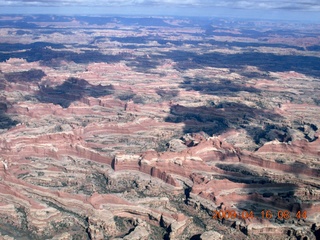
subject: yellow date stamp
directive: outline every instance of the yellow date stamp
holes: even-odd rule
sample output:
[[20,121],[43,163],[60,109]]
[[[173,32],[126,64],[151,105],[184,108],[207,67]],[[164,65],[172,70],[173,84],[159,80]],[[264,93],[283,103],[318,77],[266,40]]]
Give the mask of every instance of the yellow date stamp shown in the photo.
[[214,210],[212,215],[213,219],[221,219],[219,220],[225,219],[229,220],[230,219],[239,219],[243,220],[257,218],[272,220],[271,219],[287,220],[292,219],[294,218],[298,220],[301,219],[306,219],[307,217],[307,211],[304,211],[300,210],[295,213],[293,213],[287,210],[280,210],[276,211],[268,210],[263,210],[258,214],[253,211],[247,210],[243,210],[239,212],[238,212],[234,210]]

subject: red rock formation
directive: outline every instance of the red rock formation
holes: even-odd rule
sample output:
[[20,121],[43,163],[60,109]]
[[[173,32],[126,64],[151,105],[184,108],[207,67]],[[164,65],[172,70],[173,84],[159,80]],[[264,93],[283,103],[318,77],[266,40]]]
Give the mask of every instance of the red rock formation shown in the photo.
[[[210,36],[207,42],[192,45],[193,41],[198,42],[203,29],[188,26],[170,19],[163,19],[169,24],[173,24],[177,27],[138,27],[126,28],[116,19],[110,23],[94,26],[90,34],[74,27],[91,28],[82,21],[73,18],[70,22],[37,22],[38,26],[56,26],[57,32],[35,36],[31,30],[21,38],[13,30],[11,35],[2,34],[2,42],[30,44],[39,37],[43,45],[48,41],[63,44],[59,50],[51,46],[39,47],[39,53],[47,54],[45,59],[34,62],[19,57],[31,51],[27,49],[14,51],[16,57],[0,62],[0,223],[1,240],[5,232],[16,238],[47,239],[109,239],[113,238],[134,239],[147,239],[154,236],[173,239],[210,238],[221,239],[226,232],[236,239],[245,239],[244,233],[255,239],[259,236],[281,239],[288,237],[315,239],[319,231],[318,222],[320,216],[319,147],[319,106],[317,106],[318,70],[314,68],[302,69],[298,63],[285,71],[273,70],[267,58],[265,62],[242,62],[242,57],[249,55],[248,49],[237,45],[237,40],[247,44],[261,41],[250,37]],[[261,47],[257,43],[253,50],[259,55],[277,56],[282,54],[294,62],[300,59],[316,62],[316,53],[296,49]],[[302,38],[294,41],[290,38],[267,36],[264,42],[285,42],[299,47],[301,39],[309,40],[305,47],[317,42],[314,38]],[[112,41],[112,37],[135,37],[149,39],[134,50],[122,49],[132,47],[129,43]],[[224,217],[213,219],[214,211],[233,211],[238,214],[236,218]],[[233,40],[235,47],[217,44],[213,52],[211,42],[213,38],[217,41]],[[241,29],[216,29],[214,33],[242,33]],[[290,211],[290,220],[279,219],[278,212]],[[261,211],[270,211],[274,216],[268,220],[261,215]],[[255,218],[240,218],[244,211],[255,214]],[[72,35],[58,33],[64,28],[69,31],[72,26]],[[172,44],[182,39],[189,40],[190,44]],[[167,40],[168,44],[153,41],[157,37]],[[84,45],[89,43],[95,46],[95,51]],[[227,61],[234,61],[229,71]],[[223,61],[211,61],[217,57]]]

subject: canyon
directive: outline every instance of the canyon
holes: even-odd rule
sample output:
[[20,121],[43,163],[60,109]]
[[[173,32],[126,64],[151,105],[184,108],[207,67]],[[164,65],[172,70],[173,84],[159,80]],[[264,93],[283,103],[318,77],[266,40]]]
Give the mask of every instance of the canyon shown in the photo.
[[[239,20],[160,17],[156,18],[61,16],[45,15],[23,16],[0,16],[0,239],[96,239],[190,239],[194,240],[227,239],[301,239],[315,240],[320,238],[320,111],[319,84],[320,78],[319,25],[283,24]],[[223,214],[232,211],[238,215],[234,218]],[[286,220],[281,213],[288,210],[290,217]],[[267,211],[273,213],[271,218],[261,214]],[[215,218],[215,210],[223,215]]]

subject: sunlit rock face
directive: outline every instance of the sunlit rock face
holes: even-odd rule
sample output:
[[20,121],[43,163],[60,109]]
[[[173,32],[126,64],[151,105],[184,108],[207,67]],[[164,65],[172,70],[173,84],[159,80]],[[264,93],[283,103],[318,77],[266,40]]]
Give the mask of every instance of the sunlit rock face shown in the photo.
[[[320,155],[319,84],[320,68],[319,39],[311,36],[319,32],[319,26],[308,25],[307,31],[298,26],[274,23],[168,18],[117,18],[41,16],[15,18],[2,16],[10,25],[1,29],[0,52],[0,239],[232,239],[288,239],[320,239],[320,197]],[[294,29],[284,33],[283,28]]]

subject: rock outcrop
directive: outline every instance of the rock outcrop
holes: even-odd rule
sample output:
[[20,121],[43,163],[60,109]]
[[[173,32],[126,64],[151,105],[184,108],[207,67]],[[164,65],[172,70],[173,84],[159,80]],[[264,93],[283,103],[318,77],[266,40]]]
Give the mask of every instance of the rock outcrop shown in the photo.
[[[291,48],[265,47],[266,42],[281,43],[286,40],[264,31],[264,40],[252,38],[243,31],[241,23],[236,30],[216,25],[217,30],[204,30],[191,20],[162,19],[164,26],[138,26],[126,27],[120,18],[93,26],[76,17],[67,21],[52,21],[48,33],[43,32],[47,22],[36,21],[37,31],[1,28],[1,43],[8,44],[8,51],[1,50],[0,79],[0,239],[177,239],[240,239],[319,239],[320,201],[320,143],[319,100],[316,94],[319,82],[319,54],[315,51],[302,51],[297,41],[289,40]],[[227,44],[231,33],[240,35]],[[61,34],[62,29],[71,34]],[[133,21],[145,21],[138,18]]]

